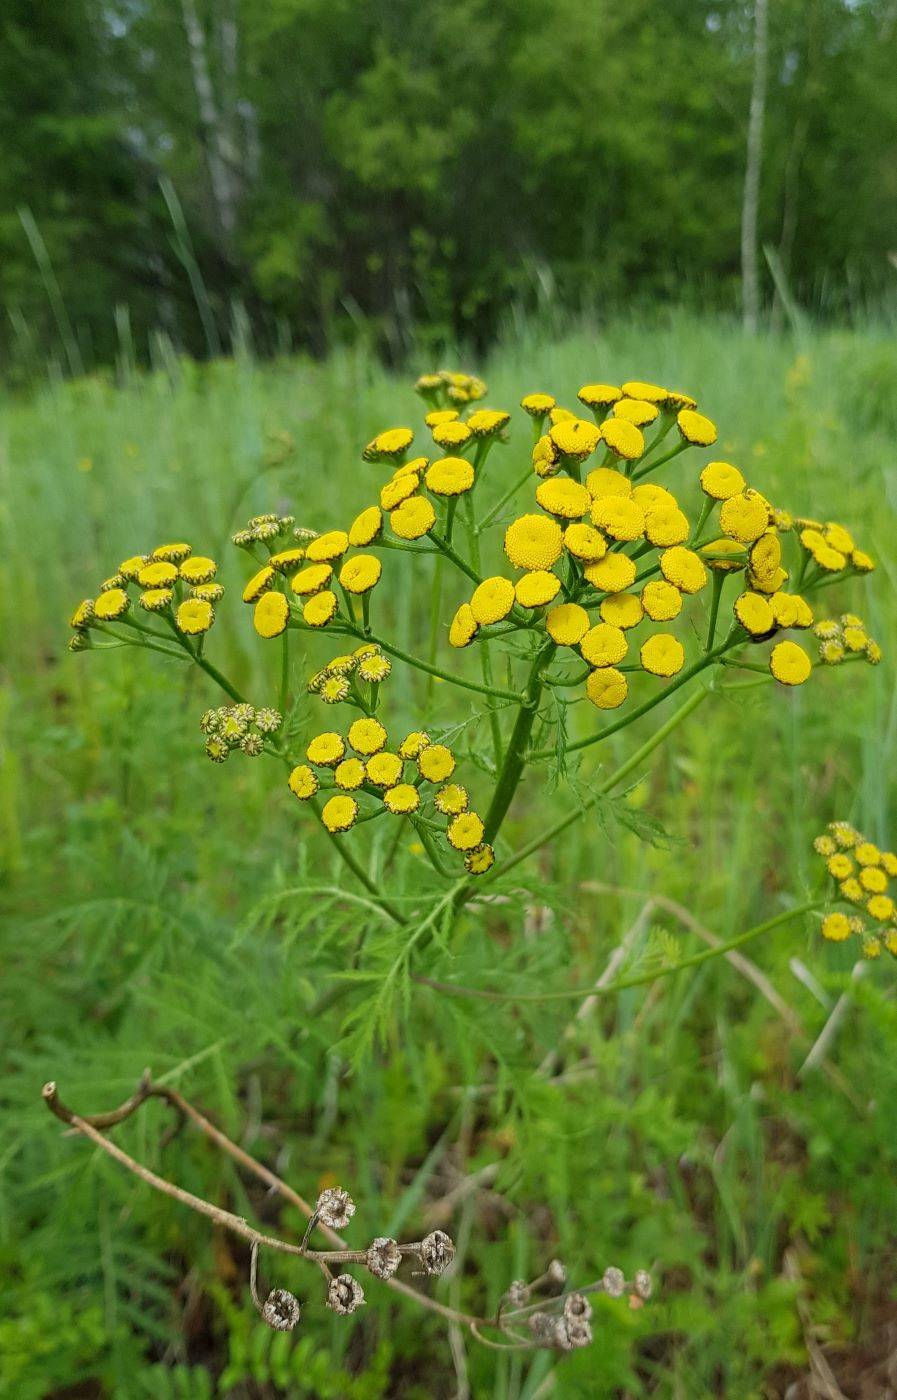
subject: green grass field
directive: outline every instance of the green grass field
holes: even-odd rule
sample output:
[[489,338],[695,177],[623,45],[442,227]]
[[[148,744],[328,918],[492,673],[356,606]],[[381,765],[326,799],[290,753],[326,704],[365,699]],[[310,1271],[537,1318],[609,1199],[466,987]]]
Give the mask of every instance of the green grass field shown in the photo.
[[[3,1001],[0,1394],[12,1397],[433,1397],[809,1397],[827,1365],[850,1398],[886,1395],[895,1303],[893,1182],[897,1163],[897,969],[887,957],[854,979],[849,949],[824,943],[808,918],[747,946],[739,964],[719,959],[604,1000],[575,1023],[576,1001],[483,1003],[416,986],[371,1052],[350,1063],[344,1018],[369,989],[309,1013],[355,951],[359,919],[350,881],[265,759],[212,766],[204,756],[197,717],[218,698],[203,676],[149,654],[69,655],[67,616],[125,556],[175,537],[219,558],[228,591],[206,649],[259,705],[276,697],[280,648],[257,638],[238,595],[249,566],[227,538],[251,513],[286,508],[315,529],[344,523],[369,501],[383,471],[361,462],[360,447],[380,428],[421,419],[409,376],[392,378],[362,353],[345,352],[327,361],[172,363],[120,386],[96,376],[0,403],[3,667],[0,671]],[[846,816],[880,844],[897,842],[892,780],[897,754],[893,642],[897,625],[897,351],[884,328],[746,341],[732,325],[675,317],[546,339],[530,326],[481,365],[492,406],[514,408],[523,392],[544,388],[571,405],[581,382],[641,377],[689,390],[721,427],[718,449],[779,505],[847,524],[880,564],[836,604],[860,612],[886,651],[882,666],[832,669],[792,694],[770,684],[714,698],[655,755],[629,802],[669,834],[656,842],[605,812],[580,822],[525,870],[507,900],[468,913],[450,947],[431,945],[419,969],[436,978],[531,993],[592,983],[623,939],[691,953],[782,911],[818,880],[809,842],[826,820]],[[512,1279],[535,1275],[556,1255],[581,1282],[614,1265],[652,1268],[658,1294],[643,1310],[599,1297],[593,1347],[562,1360],[543,1352],[508,1355],[450,1339],[443,1322],[371,1285],[367,1309],[346,1321],[318,1306],[314,1269],[265,1257],[264,1277],[310,1300],[296,1335],[268,1332],[248,1302],[246,1251],[61,1129],[40,1104],[40,1084],[53,1077],[70,1103],[92,1112],[124,1099],[146,1065],[188,1096],[307,1196],[336,1179],[358,1200],[358,1239],[447,1227],[462,1258],[434,1295],[453,1305],[488,1312]],[[286,1233],[302,1226],[187,1131],[162,1148],[165,1111],[155,1104],[114,1134],[129,1151],[189,1189]],[[427,639],[429,587],[397,553],[385,624],[407,642]],[[523,787],[510,828],[514,843],[577,798],[536,778]],[[419,717],[427,689],[396,667],[389,697],[397,728]],[[511,449],[496,458],[495,498],[525,465],[530,425],[515,411]],[[581,777],[623,760],[658,722],[652,714],[586,761]],[[799,1073],[841,992],[851,997],[821,1065]],[[471,705],[441,684],[432,699],[437,727],[468,721]],[[427,889],[421,863],[408,842],[397,864],[406,895]],[[334,650],[324,642],[295,664],[299,676]],[[669,484],[689,479],[680,459],[671,465]]]

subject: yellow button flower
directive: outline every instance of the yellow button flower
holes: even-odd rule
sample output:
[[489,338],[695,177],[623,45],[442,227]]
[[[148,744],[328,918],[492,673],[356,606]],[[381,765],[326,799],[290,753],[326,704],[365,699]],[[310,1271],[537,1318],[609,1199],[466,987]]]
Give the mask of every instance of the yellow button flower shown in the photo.
[[781,591],[777,591],[769,597],[769,605],[776,623],[781,628],[789,628],[795,625],[798,610],[796,600],[790,595]]
[[652,674],[663,677],[671,677],[681,670],[685,661],[685,653],[681,641],[671,634],[657,633],[646,639],[640,650],[640,659],[643,669]]
[[474,638],[478,630],[478,624],[470,604],[465,601],[456,612],[449,627],[449,639],[450,645],[456,648],[466,647]]
[[364,717],[356,720],[351,724],[348,733],[348,742],[357,753],[367,756],[377,753],[386,746],[387,738],[387,731],[378,719],[371,717]]
[[346,552],[349,546],[348,534],[342,530],[331,530],[310,540],[306,548],[306,556],[309,562],[328,562],[340,557]]
[[359,759],[355,757],[349,757],[339,762],[334,771],[334,781],[339,788],[344,791],[354,791],[361,787],[366,777],[365,764]]
[[660,557],[661,572],[666,580],[676,586],[681,592],[689,594],[695,593],[705,586],[707,581],[707,573],[703,563],[698,555],[682,546],[675,546],[664,551]]
[[[291,588],[299,596],[311,595],[317,593],[329,583],[333,575],[333,567],[327,563],[312,564],[297,572],[291,580]],[[253,599],[245,599],[245,592],[244,599],[249,602]]]
[[523,607],[530,608],[544,606],[552,601],[560,589],[560,579],[553,573],[547,570],[535,570],[523,574],[517,581],[515,588],[516,601]]
[[[486,873],[493,866],[495,858],[493,847],[488,843],[484,843],[465,854],[465,868],[471,875],[478,875]],[[892,953],[896,949],[889,949]],[[897,930],[894,937],[897,938]]]
[[471,439],[472,433],[470,427],[465,423],[459,420],[439,424],[431,429],[433,438],[437,445],[445,450],[461,447]]
[[453,818],[448,825],[446,835],[449,842],[456,850],[468,851],[480,845],[483,839],[484,831],[484,825],[479,815],[471,811],[467,811]]
[[[599,531],[589,524],[577,522],[568,526],[564,532],[564,544],[568,552],[576,558],[587,563],[597,562],[606,555],[608,548],[607,541]],[[624,498],[616,498],[622,502]]]
[[529,570],[547,570],[559,559],[563,548],[563,533],[556,521],[536,514],[527,514],[514,521],[508,526],[504,538],[504,550],[512,564],[519,568]]
[[263,638],[271,639],[283,633],[287,626],[290,616],[288,599],[279,591],[269,591],[262,596],[255,605],[253,615],[253,624],[256,631]]
[[412,443],[414,436],[413,431],[405,426],[384,431],[377,435],[364,449],[362,455],[365,460],[372,462],[395,459],[401,456]]
[[373,589],[381,577],[382,565],[378,557],[366,554],[358,554],[345,561],[340,569],[339,582],[347,592],[358,595],[366,593]]
[[744,492],[746,483],[741,471],[730,463],[722,461],[712,461],[703,468],[699,479],[701,487],[705,494],[715,500],[724,501],[733,496]]
[[366,762],[366,775],[369,782],[373,785],[384,789],[394,787],[402,776],[403,766],[403,760],[395,753],[386,751],[375,754]]
[[637,594],[621,593],[609,595],[602,599],[599,610],[602,621],[616,628],[627,630],[639,624],[644,614],[642,600]]
[[93,605],[93,616],[100,621],[114,621],[128,611],[131,602],[127,594],[122,588],[114,588],[99,594]]
[[434,803],[438,811],[444,815],[455,816],[467,810],[469,799],[467,791],[461,784],[448,784],[438,790],[434,798]]
[[622,397],[623,392],[619,387],[601,383],[582,385],[577,395],[580,401],[591,409],[608,408]]
[[636,562],[624,554],[609,552],[603,559],[584,568],[584,577],[596,590],[611,593],[623,592],[630,588],[636,577]]
[[432,493],[442,496],[457,496],[471,489],[474,483],[474,470],[472,464],[465,459],[455,456],[449,456],[433,462],[427,471],[425,480],[427,487]]
[[212,603],[220,601],[224,594],[224,587],[219,582],[194,586],[191,591],[193,597]]
[[608,496],[593,501],[591,508],[592,523],[614,539],[620,541],[630,541],[640,538],[644,532],[645,524],[645,516],[640,506],[630,498],[619,496]]
[[427,781],[435,783],[444,783],[452,774],[456,765],[455,757],[448,747],[439,743],[427,744],[418,755],[417,762],[420,773]]
[[343,759],[345,752],[345,743],[339,734],[331,731],[326,731],[312,739],[307,747],[306,756],[310,763],[320,766],[329,766],[334,767]]
[[288,785],[295,796],[301,800],[306,800],[312,797],[318,791],[319,785],[317,777],[311,768],[303,764],[293,768],[288,780]]
[[848,555],[852,553],[855,548],[855,543],[851,534],[845,527],[834,522],[827,522],[823,532],[823,537],[826,543],[843,554]]
[[390,812],[397,815],[405,815],[414,812],[420,806],[420,798],[417,788],[409,783],[401,783],[386,791],[383,796],[383,803]]
[[586,695],[593,705],[602,710],[617,708],[624,703],[628,693],[628,684],[626,676],[614,667],[593,670],[586,681]]
[[586,610],[577,603],[562,603],[550,609],[546,616],[546,631],[557,645],[574,646],[578,644],[588,631],[590,624],[589,616]]
[[719,520],[724,534],[733,539],[745,543],[751,543],[759,539],[767,529],[769,522],[769,508],[761,496],[748,490],[728,498],[721,506]]
[[285,573],[297,567],[305,558],[305,547],[297,546],[279,552],[271,556],[269,562],[272,567],[279,572]]
[[605,622],[599,622],[588,630],[582,638],[579,645],[582,656],[591,666],[602,667],[613,665],[622,660],[628,652],[628,642],[622,630]]
[[179,569],[180,576],[188,583],[194,585],[201,585],[207,583],[213,579],[217,571],[217,563],[209,557],[203,556],[192,556],[181,563]]
[[551,394],[536,392],[524,396],[520,401],[520,405],[529,416],[543,418],[550,410],[556,406],[556,400]]
[[612,468],[606,467],[599,467],[591,470],[587,475],[585,484],[593,499],[609,496],[629,496],[633,494],[632,482],[622,473]]
[[733,609],[736,619],[746,632],[755,637],[762,637],[769,634],[775,629],[776,623],[772,608],[766,597],[759,593],[748,591],[741,594],[735,601]]
[[716,441],[717,433],[716,425],[708,418],[692,409],[684,408],[677,414],[677,425],[680,433],[685,442],[691,445],[702,446],[710,446]]
[[684,513],[679,508],[671,510],[649,510],[646,515],[645,536],[650,543],[659,548],[666,548],[683,543],[688,539],[690,528],[688,520]]
[[494,576],[483,581],[475,590],[470,601],[470,607],[477,624],[487,625],[500,621],[510,613],[515,601],[515,593],[514,584],[509,580],[501,576]]
[[426,498],[417,496],[407,499],[390,513],[390,525],[393,532],[400,539],[415,540],[427,534],[434,524],[436,517],[434,508]]
[[158,612],[163,610],[172,602],[173,592],[170,588],[159,588],[141,593],[138,600],[141,606],[146,610],[152,612]]
[[793,686],[802,684],[809,678],[812,668],[809,656],[799,645],[791,641],[782,641],[773,648],[769,661],[769,667],[772,674],[780,683]]
[[367,683],[380,685],[391,674],[392,664],[386,656],[378,652],[359,661],[357,673],[360,679]]
[[633,461],[642,456],[645,448],[644,436],[638,427],[624,419],[611,418],[602,423],[602,436],[606,445],[613,454],[625,460]]
[[663,512],[679,510],[679,504],[674,494],[665,488],[654,483],[646,482],[635,485],[632,489],[632,499],[642,508],[646,515],[651,511]]
[[613,406],[612,413],[614,417],[623,419],[641,428],[654,422],[660,414],[657,406],[647,401],[627,397],[617,400]]
[[176,611],[175,620],[178,629],[188,635],[195,635],[207,632],[213,624],[215,619],[213,608],[207,601],[195,598],[190,598],[181,602]]
[[269,587],[274,578],[275,570],[269,565],[265,565],[257,573],[253,575],[244,587],[242,598],[245,603],[255,603]]
[[126,580],[132,581],[136,581],[140,569],[149,561],[147,556],[139,555],[135,555],[123,561],[119,565],[118,572],[123,575]]
[[152,559],[162,560],[174,563],[179,563],[191,554],[191,546],[185,542],[177,542],[164,544],[155,548],[152,553]]
[[844,941],[850,936],[851,932],[850,922],[847,915],[840,911],[834,911],[824,917],[821,924],[821,932],[826,939],[833,941]]
[[546,477],[554,473],[560,460],[560,456],[556,448],[548,435],[542,435],[533,446],[532,459],[534,472],[541,477]]
[[750,547],[748,554],[751,570],[759,577],[769,578],[773,577],[781,566],[782,556],[781,544],[777,533],[773,530],[767,530]]
[[357,819],[359,810],[357,802],[354,798],[343,795],[338,795],[330,798],[325,804],[321,816],[322,822],[330,833],[339,833],[347,830],[352,827]]
[[859,874],[859,880],[863,889],[869,893],[882,894],[888,889],[888,878],[882,867],[871,865],[862,867]]
[[77,630],[87,627],[94,617],[94,603],[92,599],[84,599],[78,605],[70,617],[69,622],[70,627]]
[[178,579],[179,571],[175,565],[169,562],[160,560],[148,563],[139,570],[137,576],[137,582],[145,589],[171,586]]
[[494,435],[506,426],[511,416],[506,411],[482,409],[472,412],[467,420],[467,426],[473,435],[480,438]]
[[348,533],[349,543],[351,547],[363,547],[368,545],[378,538],[382,530],[383,518],[381,509],[375,504],[361,511],[355,518],[350,526]]
[[651,580],[644,585],[641,595],[641,603],[646,615],[654,621],[670,621],[678,615],[682,607],[682,594],[674,585],[663,580]]
[[331,590],[323,590],[310,597],[304,604],[302,610],[303,619],[307,626],[317,628],[325,626],[331,621],[337,610],[337,597]]
[[536,499],[538,504],[550,514],[565,519],[575,520],[587,513],[591,504],[591,498],[586,487],[566,476],[559,476],[540,481],[536,489]]
[[872,556],[861,550],[854,550],[851,555],[850,560],[851,564],[858,572],[863,573],[871,572],[876,566]]
[[424,420],[427,427],[432,428],[444,423],[457,420],[460,415],[458,409],[446,409],[434,410],[426,414]]
[[402,758],[408,760],[415,760],[423,750],[430,742],[428,734],[424,731],[411,731],[399,745],[398,752]]
[[660,405],[665,405],[671,398],[670,392],[665,388],[649,382],[639,381],[626,381],[622,387],[622,393],[627,397]]
[[385,511],[392,511],[404,501],[415,494],[419,486],[419,476],[414,472],[406,472],[396,476],[384,485],[380,492],[379,499],[380,507]]
[[894,901],[890,896],[883,894],[875,894],[866,902],[866,908],[871,917],[882,922],[893,918],[896,907]]
[[602,436],[600,429],[593,423],[572,416],[552,425],[549,435],[554,445],[561,454],[576,461],[583,461],[595,450]]
[[829,873],[837,880],[845,880],[852,876],[855,868],[852,859],[843,852],[839,852],[827,859],[826,864]]

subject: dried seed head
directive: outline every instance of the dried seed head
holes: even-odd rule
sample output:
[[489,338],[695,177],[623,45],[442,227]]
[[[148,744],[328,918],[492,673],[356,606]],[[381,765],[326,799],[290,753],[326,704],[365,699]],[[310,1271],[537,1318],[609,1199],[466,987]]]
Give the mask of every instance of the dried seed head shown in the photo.
[[261,1310],[261,1314],[267,1324],[272,1328],[279,1331],[292,1331],[300,1320],[301,1311],[299,1302],[293,1294],[284,1289],[274,1289],[269,1294]]
[[592,1340],[592,1331],[589,1321],[583,1318],[574,1318],[564,1317],[558,1321],[558,1333],[563,1333],[565,1341],[564,1349],[576,1349],[589,1345]]
[[372,1242],[367,1251],[365,1261],[368,1269],[376,1277],[385,1280],[391,1277],[398,1269],[402,1256],[398,1244],[394,1239],[387,1237],[378,1237]]
[[524,1280],[513,1280],[507,1291],[507,1300],[510,1307],[515,1308],[524,1306],[528,1302],[530,1295],[530,1287]]
[[571,1322],[588,1322],[592,1315],[592,1307],[587,1297],[581,1293],[571,1293],[566,1299],[564,1305],[564,1316]]
[[330,1281],[327,1296],[327,1306],[335,1312],[341,1315],[349,1315],[365,1303],[364,1292],[360,1284],[351,1276],[347,1274],[342,1274]]
[[618,1268],[611,1266],[606,1269],[603,1276],[603,1286],[606,1293],[611,1297],[618,1297],[622,1296],[625,1286],[625,1278],[623,1272]]
[[651,1297],[653,1289],[653,1284],[650,1274],[645,1270],[638,1270],[634,1277],[634,1285],[635,1291],[640,1298],[646,1300]]
[[554,1346],[556,1342],[557,1325],[558,1319],[546,1313],[536,1312],[529,1319],[529,1327],[536,1340],[546,1346]]
[[435,1230],[424,1238],[420,1247],[420,1257],[426,1273],[430,1275],[441,1275],[451,1263],[455,1252],[454,1244],[449,1236],[441,1230]]
[[334,1230],[342,1230],[347,1226],[356,1209],[355,1205],[348,1193],[340,1187],[326,1188],[319,1196],[316,1205],[316,1215],[323,1224]]
[[553,1259],[550,1262],[546,1271],[548,1278],[552,1283],[563,1286],[567,1279],[567,1270],[565,1265],[558,1259]]

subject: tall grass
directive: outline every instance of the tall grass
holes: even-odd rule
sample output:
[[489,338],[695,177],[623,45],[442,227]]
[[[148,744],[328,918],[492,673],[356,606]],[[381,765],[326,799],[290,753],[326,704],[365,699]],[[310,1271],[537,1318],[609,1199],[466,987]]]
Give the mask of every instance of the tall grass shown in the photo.
[[[76,1106],[102,1108],[126,1094],[146,1064],[169,1078],[308,1194],[334,1174],[360,1201],[361,1233],[394,1233],[438,1217],[438,1202],[466,1176],[488,1166],[488,1189],[459,1193],[450,1221],[465,1260],[447,1296],[493,1305],[507,1284],[559,1254],[577,1277],[651,1261],[662,1284],[658,1300],[637,1314],[604,1299],[593,1349],[562,1363],[468,1353],[469,1391],[476,1397],[776,1395],[807,1368],[807,1328],[818,1326],[844,1376],[878,1356],[895,1239],[887,1192],[897,1161],[894,971],[890,964],[851,984],[849,956],[795,925],[750,950],[752,965],[714,963],[604,1002],[580,1021],[568,1003],[493,1008],[419,989],[409,1017],[372,1060],[351,1074],[340,1052],[340,1010],[308,1016],[326,976],[346,964],[354,941],[353,912],[339,896],[308,891],[342,883],[263,762],[209,766],[195,724],[212,693],[158,657],[68,655],[67,613],[124,555],[173,537],[220,556],[228,594],[208,643],[258,704],[272,701],[279,657],[254,637],[237,592],[246,568],[226,538],[252,512],[286,507],[315,528],[344,521],[370,500],[378,471],[360,462],[360,444],[415,412],[408,385],[350,350],[324,362],[168,361],[120,388],[101,376],[55,384],[0,408],[2,666],[0,804],[3,862],[5,1188],[0,1199],[0,1264],[9,1283],[8,1320],[0,1320],[0,1392],[29,1400],[81,1381],[99,1395],[448,1396],[464,1392],[442,1327],[379,1295],[355,1328],[308,1307],[299,1344],[268,1336],[248,1308],[241,1252],[58,1132],[37,1101],[40,1082],[53,1076]],[[525,948],[530,990],[597,977],[620,941],[703,947],[696,925],[722,937],[780,910],[810,877],[809,839],[827,818],[846,815],[879,841],[897,840],[892,784],[897,742],[894,690],[897,365],[891,343],[873,330],[746,341],[728,324],[674,315],[648,326],[622,322],[552,338],[527,323],[482,366],[495,407],[542,387],[571,403],[580,382],[637,375],[692,391],[721,426],[720,450],[779,504],[847,523],[881,562],[861,605],[886,652],[883,666],[823,675],[794,695],[748,690],[704,708],[629,797],[670,834],[652,843],[607,814],[574,827],[529,878],[526,898],[470,923],[458,949],[434,953],[434,969],[493,984]],[[133,1150],[188,1187],[269,1219],[276,1211],[185,1134],[160,1151],[161,1109],[118,1131]],[[852,985],[853,1003],[823,1072],[796,1074],[839,992]],[[390,623],[407,638],[427,635],[422,593],[405,574]],[[574,799],[529,780],[514,827]],[[417,715],[425,690],[395,679],[396,725]],[[314,1282],[284,1266],[276,1281],[302,1292]],[[612,764],[643,736],[639,726],[602,760]],[[437,688],[438,716],[467,714]]]

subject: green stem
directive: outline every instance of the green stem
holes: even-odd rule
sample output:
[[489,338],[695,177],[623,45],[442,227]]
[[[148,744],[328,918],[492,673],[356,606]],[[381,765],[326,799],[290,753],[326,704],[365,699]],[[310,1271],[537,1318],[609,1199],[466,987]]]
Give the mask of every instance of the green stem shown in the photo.
[[286,714],[289,685],[289,676],[290,672],[289,661],[289,628],[285,628],[282,634],[281,643],[281,672],[278,705],[278,710],[282,716]]
[[543,993],[528,993],[500,992],[457,986],[450,983],[437,982],[418,976],[415,980],[447,994],[499,1002],[538,1002],[585,999],[595,996],[605,996],[628,989],[649,984],[725,955],[757,937],[823,906],[820,900],[805,902],[750,928],[724,943],[705,949],[686,958],[671,966],[627,977],[605,984],[596,983],[588,987]]
[[420,658],[404,651],[382,638],[371,633],[369,640],[381,647],[382,650],[402,661],[457,687],[469,690],[514,703],[519,703],[521,694],[480,684],[443,671]]
[[500,866],[494,867],[485,878],[490,881],[506,873],[554,838],[590,810],[667,738],[672,731],[706,699],[710,692],[707,688],[698,690],[658,729],[588,798],[577,807],[529,842]]
[[482,534],[505,507],[533,475],[533,470],[531,465],[519,480],[515,482],[493,507],[488,510],[477,526],[477,534]]
[[632,479],[637,480],[649,474],[687,449],[691,445],[681,441],[679,444],[664,455],[651,462],[645,463],[632,472]]
[[429,833],[423,823],[412,815],[409,819],[414,827],[418,835],[430,862],[436,872],[445,879],[457,879],[457,872],[449,870],[443,865],[438,851]]
[[183,652],[167,646],[162,646],[155,642],[149,641],[142,641],[138,642],[115,631],[105,625],[93,622],[90,629],[103,632],[119,641],[121,645],[141,646],[155,651],[172,659],[185,660],[189,659]]
[[[441,617],[445,561],[443,556],[439,555],[435,562],[431,596],[430,629],[427,663],[430,667],[434,667],[438,649],[439,627]],[[427,686],[425,704],[425,713],[429,714],[433,699],[435,677],[431,670]]]
[[705,653],[710,653],[713,648],[721,597],[722,588],[726,577],[725,573],[718,571],[714,571],[712,581],[712,595],[707,638],[705,646]]
[[[465,507],[469,545],[473,566],[479,575],[481,567],[479,542],[472,493],[468,492],[465,498]],[[490,703],[488,710],[493,751],[496,767],[500,767],[502,760],[502,738],[499,717],[494,707]],[[494,693],[494,681],[489,644],[485,640],[479,651],[482,677],[487,693]]]
[[546,640],[536,653],[519,710],[485,821],[485,840],[491,843],[500,827],[520,781],[526,762],[526,751],[535,721],[542,691],[541,673],[551,661],[557,648],[554,642]]
[[430,530],[430,537],[442,553],[462,572],[477,585],[482,581],[479,575],[454,549],[449,543],[434,530]]
[[328,830],[323,821],[316,805],[312,804],[323,831],[343,861],[368,892],[371,898],[396,924],[404,926],[408,921],[378,890],[366,872],[339,837]]

